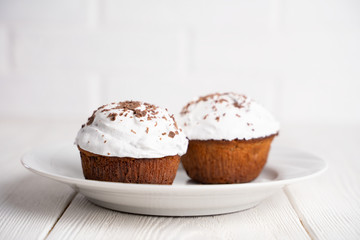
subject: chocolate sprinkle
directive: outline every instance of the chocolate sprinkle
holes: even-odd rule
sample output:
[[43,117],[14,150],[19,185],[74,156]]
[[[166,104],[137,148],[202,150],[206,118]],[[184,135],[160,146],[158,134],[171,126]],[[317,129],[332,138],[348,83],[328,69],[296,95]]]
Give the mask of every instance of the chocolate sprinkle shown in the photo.
[[170,138],[174,138],[175,137],[175,133],[172,131],[170,131],[168,135]]
[[236,102],[235,102],[233,103],[234,107],[236,107],[240,109],[244,107],[243,103],[245,102],[240,103]]
[[146,116],[147,112],[146,110],[140,111],[142,110],[137,109],[134,111],[135,117],[139,117],[138,118]]
[[110,118],[111,121],[115,121],[118,114],[116,113],[111,113],[106,117]]
[[172,119],[174,123],[175,128],[178,129],[178,126],[173,114],[169,116],[172,118]]
[[96,109],[88,119],[88,121],[86,125],[91,125],[93,122],[95,118]]
[[[234,99],[233,105],[238,108],[243,108],[247,98],[245,95],[228,92],[226,93],[215,93],[200,97],[195,101],[193,101],[189,102],[185,107],[184,106],[180,114],[183,115],[189,113],[189,107],[194,104],[196,104],[202,101],[208,101],[209,99],[213,99],[228,95],[233,94],[239,97],[242,97],[243,101],[240,103],[238,102]],[[223,98],[218,99],[214,100],[215,103],[219,103],[228,102],[228,100]],[[214,106],[211,108],[215,111],[217,111],[216,106]],[[249,105],[245,106],[248,107],[249,107]]]

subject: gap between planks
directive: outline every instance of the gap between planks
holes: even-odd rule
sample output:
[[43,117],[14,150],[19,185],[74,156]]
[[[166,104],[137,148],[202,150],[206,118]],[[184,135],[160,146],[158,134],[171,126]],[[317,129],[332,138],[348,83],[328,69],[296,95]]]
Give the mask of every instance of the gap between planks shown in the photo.
[[288,189],[288,186],[285,186],[283,189],[283,190],[296,214],[298,217],[300,222],[304,229],[312,240],[316,239],[315,235],[307,221],[304,218],[296,204],[294,198]]
[[79,192],[74,191],[70,196],[70,200],[58,217],[53,225],[49,231],[44,238],[44,240],[46,240],[52,231],[59,221],[70,205],[78,193]]

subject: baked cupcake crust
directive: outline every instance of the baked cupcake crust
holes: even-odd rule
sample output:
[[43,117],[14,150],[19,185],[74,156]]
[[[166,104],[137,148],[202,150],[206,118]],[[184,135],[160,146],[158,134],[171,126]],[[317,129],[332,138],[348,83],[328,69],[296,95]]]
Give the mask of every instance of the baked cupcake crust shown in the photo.
[[180,155],[171,156],[167,156],[160,158],[139,158],[141,159],[126,157],[112,157],[95,154],[82,149],[78,146],[80,153],[84,177],[90,180],[94,180],[114,182],[132,183],[153,184],[164,184],[171,185],[174,181],[180,160]]
[[181,157],[182,163],[189,177],[197,182],[209,184],[218,184],[245,183],[254,180],[260,173],[266,163],[272,140],[278,134],[274,134],[267,137],[248,140],[234,140],[230,141],[224,140],[190,140],[187,153]]

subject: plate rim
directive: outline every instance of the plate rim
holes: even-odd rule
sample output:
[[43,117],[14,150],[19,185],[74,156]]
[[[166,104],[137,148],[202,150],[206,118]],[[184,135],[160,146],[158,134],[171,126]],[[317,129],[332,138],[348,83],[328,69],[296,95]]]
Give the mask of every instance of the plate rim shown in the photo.
[[58,144],[48,144],[44,146],[39,146],[34,148],[22,156],[20,161],[23,166],[30,171],[41,176],[49,178],[56,181],[70,185],[80,186],[86,188],[95,188],[93,187],[101,188],[105,190],[111,190],[152,191],[156,190],[160,191],[164,190],[169,191],[188,191],[197,192],[202,190],[207,191],[211,190],[242,189],[254,188],[283,186],[285,185],[315,177],[321,174],[327,170],[328,166],[327,162],[321,158],[311,153],[298,149],[275,145],[274,148],[292,150],[298,152],[305,153],[310,156],[317,159],[318,161],[322,163],[322,167],[314,172],[310,174],[303,176],[286,179],[276,179],[266,182],[256,182],[232,184],[212,184],[176,185],[143,184],[120,183],[116,182],[109,182],[93,180],[82,179],[66,176],[37,169],[29,165],[27,159],[35,156],[43,149],[47,149],[48,152],[51,147],[55,148],[66,147],[70,148],[70,144],[66,143]]

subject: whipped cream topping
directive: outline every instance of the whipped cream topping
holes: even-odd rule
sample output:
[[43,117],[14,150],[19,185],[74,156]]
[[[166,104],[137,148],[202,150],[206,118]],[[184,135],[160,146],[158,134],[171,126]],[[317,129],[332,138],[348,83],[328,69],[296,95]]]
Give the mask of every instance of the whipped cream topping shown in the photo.
[[78,133],[75,142],[81,149],[100,155],[109,156],[139,158],[159,158],[167,156],[182,155],[186,153],[188,142],[187,138],[177,124],[173,116],[168,113],[167,109],[163,109],[153,105],[146,103],[131,101],[123,102],[113,103],[99,107],[82,127]]
[[279,124],[270,113],[258,103],[244,95],[233,93],[216,93],[201,97],[187,104],[182,110],[180,114],[180,121],[186,135],[191,140],[247,140],[269,136],[273,134],[277,134],[279,130]]

